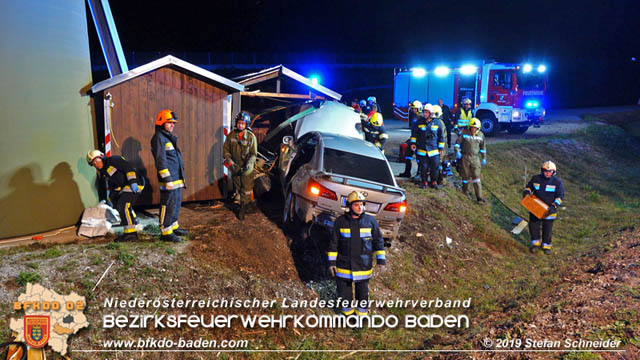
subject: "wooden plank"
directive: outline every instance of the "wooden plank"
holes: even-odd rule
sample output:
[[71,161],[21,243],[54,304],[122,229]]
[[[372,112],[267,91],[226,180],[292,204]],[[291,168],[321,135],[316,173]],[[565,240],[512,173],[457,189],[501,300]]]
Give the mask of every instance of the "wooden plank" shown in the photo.
[[240,92],[241,96],[254,97],[269,97],[278,98],[301,99],[314,99],[323,100],[326,98],[319,96],[313,96],[298,94],[277,93],[265,92]]

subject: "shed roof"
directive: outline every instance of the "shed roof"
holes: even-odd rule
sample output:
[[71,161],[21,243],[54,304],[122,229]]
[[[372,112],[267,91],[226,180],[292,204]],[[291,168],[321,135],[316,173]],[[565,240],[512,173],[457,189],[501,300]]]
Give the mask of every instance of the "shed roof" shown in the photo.
[[100,82],[94,85],[91,90],[95,93],[114,86],[134,78],[166,66],[170,66],[202,78],[216,84],[220,87],[231,92],[244,91],[244,86],[238,83],[199,67],[173,56],[169,55],[151,62],[106,80]]
[[313,83],[309,78],[305,77],[282,65],[280,65],[266,69],[254,73],[243,75],[233,79],[242,85],[247,86],[280,77],[282,75],[301,83],[314,90],[336,100],[341,100],[342,95],[317,83]]

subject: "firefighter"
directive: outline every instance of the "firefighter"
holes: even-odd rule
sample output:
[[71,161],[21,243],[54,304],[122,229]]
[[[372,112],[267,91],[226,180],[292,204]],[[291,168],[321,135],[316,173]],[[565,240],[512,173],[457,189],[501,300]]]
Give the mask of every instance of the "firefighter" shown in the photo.
[[[406,142],[400,145],[400,152],[403,157],[399,161],[404,161],[405,165],[405,170],[397,176],[401,177],[405,177],[410,178],[411,176],[412,162],[415,152],[412,148],[411,144],[416,142],[414,138],[410,137]],[[415,100],[409,104],[409,111],[408,116],[409,128],[412,129],[420,117],[422,117],[422,113],[423,105],[419,100]]]
[[[384,241],[378,223],[374,217],[365,213],[365,197],[361,192],[353,191],[347,196],[347,212],[336,219],[328,251],[328,262],[330,274],[336,278],[338,296],[350,303],[347,307],[341,308],[343,315],[367,315],[368,307],[365,303],[368,299],[368,284],[372,274],[374,256],[380,272],[384,272],[385,258]],[[355,296],[358,303],[354,310],[352,303],[352,286],[355,286]]]
[[416,153],[419,164],[419,169],[421,177],[421,182],[420,187],[424,189],[427,187],[437,188],[438,175],[440,164],[440,158],[444,150],[444,128],[437,122],[433,120],[433,114],[434,112],[432,104],[426,104],[423,108],[423,116],[417,122],[412,132],[412,139],[415,139],[415,144],[412,144],[412,148],[415,148]]
[[438,104],[442,110],[442,120],[444,123],[446,128],[447,138],[447,148],[451,148],[451,132],[454,125],[452,121],[452,115],[450,109],[447,105],[443,103],[443,99],[438,99]]
[[422,112],[423,106],[421,102],[417,100],[414,100],[413,102],[409,104],[409,113],[408,117],[409,123],[409,128],[412,130],[413,126],[422,115]]
[[[528,194],[534,195],[543,201],[549,206],[545,219],[538,219],[534,214],[530,213],[529,220],[529,228],[531,239],[531,252],[535,252],[541,247],[546,255],[551,254],[552,240],[552,231],[553,223],[557,215],[557,207],[561,205],[564,199],[564,189],[562,181],[556,177],[556,165],[551,161],[545,161],[541,167],[541,173],[533,176],[523,191],[523,197]],[[542,228],[542,239],[540,235],[540,228]]]
[[254,177],[254,170],[257,154],[257,139],[249,127],[251,120],[250,116],[245,112],[240,112],[235,118],[235,129],[227,137],[223,146],[224,165],[230,170],[235,190],[240,196],[240,205],[237,216],[239,220],[243,220],[248,206],[252,200]]
[[461,134],[457,139],[454,147],[456,155],[456,159],[460,162],[460,173],[462,180],[464,193],[468,195],[469,189],[469,181],[473,184],[476,199],[478,203],[484,203],[485,199],[482,197],[481,176],[481,166],[486,165],[486,158],[485,139],[483,133],[479,130],[481,126],[480,121],[476,118],[472,118],[469,125],[469,129],[462,130]]
[[433,105],[433,121],[442,129],[443,133],[444,140],[442,146],[442,150],[440,153],[440,161],[438,169],[437,184],[442,185],[444,181],[443,168],[442,164],[446,161],[447,155],[447,149],[443,147],[445,143],[450,142],[446,129],[446,125],[442,119],[443,115],[443,111],[440,105]]
[[182,189],[186,188],[184,166],[182,156],[177,142],[177,138],[173,133],[176,124],[178,120],[177,114],[171,110],[166,109],[159,112],[156,119],[155,126],[155,133],[151,140],[151,150],[155,160],[155,165],[158,173],[158,177],[160,193],[160,213],[161,241],[180,242],[184,241],[178,236],[187,236],[188,232],[180,227],[178,221],[182,199]]
[[357,99],[354,98],[351,102],[351,105],[350,105],[355,112],[359,114],[363,111],[362,110]]
[[122,225],[124,225],[124,234],[119,236],[114,240],[117,242],[124,242],[136,240],[138,239],[137,231],[135,226],[136,222],[136,215],[132,208],[143,189],[144,181],[130,163],[125,160],[122,156],[117,156],[105,157],[101,151],[97,150],[92,150],[87,153],[86,159],[89,164],[97,169],[101,178],[106,178],[108,186],[110,190],[109,195],[111,201],[115,206],[120,216]]
[[382,114],[375,112],[371,117],[366,125],[367,129],[365,133],[365,140],[366,140],[372,143],[377,147],[384,153],[384,147],[387,140],[389,136],[384,128],[383,123]]
[[462,102],[462,106],[455,112],[454,117],[455,126],[454,129],[460,136],[461,132],[469,127],[470,120],[473,118],[473,110],[471,109],[472,101],[468,98],[464,98]]

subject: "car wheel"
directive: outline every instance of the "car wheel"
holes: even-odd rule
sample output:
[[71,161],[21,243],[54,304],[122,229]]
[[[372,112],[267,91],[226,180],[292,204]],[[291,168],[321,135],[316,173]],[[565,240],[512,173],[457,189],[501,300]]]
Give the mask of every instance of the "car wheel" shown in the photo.
[[508,132],[511,134],[522,134],[526,132],[528,128],[528,126],[521,126],[513,125],[508,128]]
[[497,120],[492,117],[491,117],[486,116],[479,119],[481,123],[481,129],[483,133],[487,136],[491,136],[495,135],[498,131],[499,127]]
[[294,206],[295,202],[295,197],[290,189],[286,193],[282,219],[283,225],[288,229],[292,225],[293,221],[294,214],[295,208]]
[[295,211],[295,206],[296,196],[289,189],[285,198],[282,221],[286,232],[293,236],[299,236],[303,240],[309,239],[311,232],[311,227],[312,223],[306,223],[302,222],[298,216]]

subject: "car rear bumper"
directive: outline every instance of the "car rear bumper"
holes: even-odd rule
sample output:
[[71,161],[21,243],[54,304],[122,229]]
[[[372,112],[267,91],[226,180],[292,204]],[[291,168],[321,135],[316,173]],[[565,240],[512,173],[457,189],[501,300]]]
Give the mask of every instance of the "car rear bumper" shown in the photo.
[[[337,212],[333,210],[324,208],[309,200],[298,197],[297,212],[299,218],[306,222],[313,222],[314,224],[322,226],[331,231],[335,221],[344,212]],[[393,239],[397,237],[404,214],[400,214],[394,217],[384,214],[385,219],[381,219],[379,215],[373,215],[379,223],[383,237],[387,239]]]

